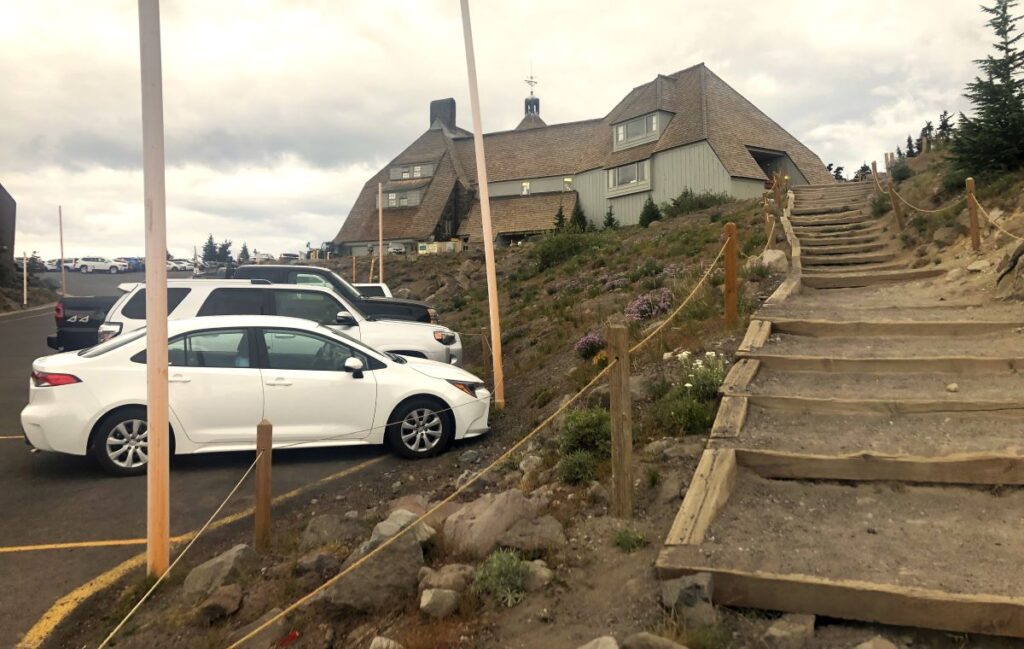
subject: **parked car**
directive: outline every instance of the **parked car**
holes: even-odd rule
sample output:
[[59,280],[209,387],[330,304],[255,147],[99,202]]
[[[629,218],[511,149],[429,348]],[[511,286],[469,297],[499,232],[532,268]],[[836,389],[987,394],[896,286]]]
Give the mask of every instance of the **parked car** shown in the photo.
[[[254,449],[256,422],[265,417],[274,423],[274,448],[386,444],[404,458],[423,458],[442,452],[452,441],[487,433],[490,393],[478,377],[450,365],[384,353],[308,320],[262,316],[225,316],[169,322],[169,399],[173,454],[187,454]],[[29,402],[20,415],[25,437],[35,449],[79,455],[91,454],[104,469],[115,475],[143,474],[147,465],[146,360],[145,330],[140,329],[84,351],[42,357],[33,362]]]
[[279,257],[279,262],[286,264],[292,264],[296,263],[300,260],[300,256],[296,253],[282,253]]
[[[264,280],[199,280],[168,280],[168,313],[171,320],[220,315],[278,315],[304,318],[327,326],[380,350],[412,357],[419,357],[457,365],[462,363],[462,344],[458,333],[439,325],[399,320],[380,320],[366,315],[358,308],[328,288],[317,286],[273,285]],[[145,326],[145,284],[124,285],[129,290],[110,309],[103,324],[99,327],[98,338],[100,342]]]
[[391,298],[392,294],[388,286],[383,283],[356,283],[351,285],[356,288],[363,297],[384,297]]
[[77,271],[78,269],[80,259],[76,258],[65,258],[64,262],[64,266],[65,270],[70,271]]
[[107,272],[114,274],[127,271],[129,265],[125,262],[120,262],[103,257],[84,257],[78,260],[77,270],[83,273],[98,272]]
[[15,257],[15,269],[17,274],[22,274],[27,266],[29,274],[45,272],[48,270],[45,263],[40,258],[33,256],[26,259],[22,257]]
[[189,271],[193,271],[195,267],[193,260],[181,259],[175,259],[172,261],[176,264],[177,270]]
[[144,261],[139,258],[131,257],[116,258],[114,261],[126,264],[127,268],[127,272],[139,272],[144,271]]
[[387,254],[395,254],[402,255],[406,254],[406,249],[404,245],[399,243],[393,242],[389,242],[386,249]]
[[50,272],[56,272],[60,270],[61,263],[60,259],[53,259],[51,260],[46,260],[44,263],[45,271]]
[[268,253],[257,253],[252,256],[252,261],[257,264],[262,263],[272,263],[276,261],[276,257],[272,254]]
[[232,277],[239,279],[265,279],[277,284],[297,284],[326,287],[331,289],[341,297],[368,316],[391,319],[438,323],[437,311],[425,303],[408,299],[369,297],[365,296],[347,281],[329,269],[316,266],[270,265],[246,265],[236,269]]
[[50,348],[60,351],[73,351],[93,346],[98,343],[98,328],[103,323],[107,313],[120,296],[65,297],[57,302],[54,313],[56,328],[56,333],[47,337],[47,344]]

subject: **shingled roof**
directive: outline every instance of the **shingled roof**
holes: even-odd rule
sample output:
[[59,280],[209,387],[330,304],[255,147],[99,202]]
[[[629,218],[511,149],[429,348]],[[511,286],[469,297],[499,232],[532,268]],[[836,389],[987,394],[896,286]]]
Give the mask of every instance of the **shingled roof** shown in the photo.
[[[532,233],[553,230],[555,215],[561,205],[567,220],[577,202],[577,193],[573,191],[534,194],[525,196],[497,197],[490,200],[492,227],[493,235],[516,233]],[[483,241],[480,201],[474,201],[468,215],[459,228],[458,235],[467,236],[471,242]]]

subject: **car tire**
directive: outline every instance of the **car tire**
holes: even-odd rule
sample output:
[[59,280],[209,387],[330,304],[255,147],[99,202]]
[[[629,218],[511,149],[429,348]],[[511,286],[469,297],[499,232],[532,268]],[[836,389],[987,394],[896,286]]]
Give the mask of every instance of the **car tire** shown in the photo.
[[80,267],[79,270],[82,273],[87,273],[90,271],[89,270],[88,266],[84,266],[84,265]]
[[115,476],[129,476],[145,474],[148,461],[148,431],[146,419],[147,415],[145,407],[129,407],[114,412],[103,419],[98,425],[91,441],[90,451],[94,458],[105,471]]
[[111,266],[109,270],[109,273],[112,274],[116,274],[119,272],[117,267],[115,266]]
[[396,408],[389,419],[391,423],[386,427],[385,442],[397,455],[410,459],[417,459],[435,456],[446,449],[454,437],[454,420],[449,409],[437,400],[424,397],[417,397],[405,401]]

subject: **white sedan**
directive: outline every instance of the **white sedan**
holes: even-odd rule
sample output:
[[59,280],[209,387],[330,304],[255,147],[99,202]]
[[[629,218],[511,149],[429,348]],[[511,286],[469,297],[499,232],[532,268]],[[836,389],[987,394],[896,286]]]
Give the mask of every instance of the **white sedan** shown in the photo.
[[[480,378],[449,364],[382,353],[308,320],[270,316],[216,316],[169,322],[169,367],[170,419],[174,454],[254,450],[256,425],[264,417],[272,423],[274,448],[386,444],[398,454],[410,458],[433,456],[454,441],[487,433],[490,395]],[[39,358],[33,363],[29,402],[20,415],[26,438],[35,449],[79,455],[91,454],[110,474],[125,475],[143,474],[148,458],[146,400],[145,329],[138,329],[88,349]]]

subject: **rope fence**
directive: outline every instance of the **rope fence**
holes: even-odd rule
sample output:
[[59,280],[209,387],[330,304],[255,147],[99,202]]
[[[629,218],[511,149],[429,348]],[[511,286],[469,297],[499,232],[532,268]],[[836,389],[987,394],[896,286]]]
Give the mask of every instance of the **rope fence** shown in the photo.
[[1024,237],[1019,236],[1009,232],[991,217],[982,205],[975,199],[975,204],[980,212],[991,225],[1004,234],[1018,241],[1024,241]]

